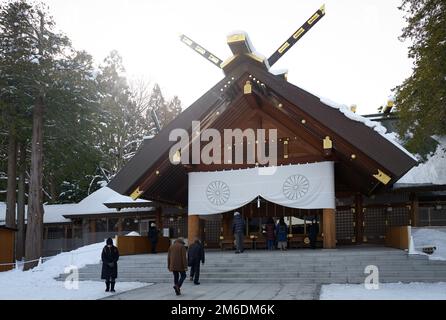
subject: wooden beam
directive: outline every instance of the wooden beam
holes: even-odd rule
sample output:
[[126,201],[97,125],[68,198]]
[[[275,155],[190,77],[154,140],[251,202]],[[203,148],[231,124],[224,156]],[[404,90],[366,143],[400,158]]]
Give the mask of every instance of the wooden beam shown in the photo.
[[411,201],[410,212],[410,225],[414,227],[418,227],[419,225],[419,203],[417,195],[414,193],[413,192],[410,196]]
[[332,249],[336,248],[336,233],[335,214],[335,210],[333,209],[323,209],[323,248],[328,249]]
[[364,228],[363,224],[364,220],[363,210],[362,197],[359,193],[355,195],[355,228],[356,244],[359,244],[363,242]]

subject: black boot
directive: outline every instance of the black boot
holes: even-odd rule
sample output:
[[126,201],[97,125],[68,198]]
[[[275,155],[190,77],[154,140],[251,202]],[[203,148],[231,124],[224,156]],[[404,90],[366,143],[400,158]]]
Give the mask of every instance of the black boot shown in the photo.
[[115,292],[115,288],[114,290],[115,286],[115,282],[113,282],[115,281],[111,282],[111,290],[109,291],[114,292]]
[[109,292],[110,290],[110,282],[108,281],[104,282],[106,283],[106,290],[104,291]]

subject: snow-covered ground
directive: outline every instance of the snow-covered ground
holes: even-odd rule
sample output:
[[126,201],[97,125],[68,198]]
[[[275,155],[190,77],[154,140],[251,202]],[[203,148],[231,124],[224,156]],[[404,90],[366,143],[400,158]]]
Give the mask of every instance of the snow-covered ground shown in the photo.
[[434,260],[446,260],[446,227],[428,227],[426,228],[412,228],[411,233],[413,240],[415,249],[414,252],[410,252],[413,254],[424,254],[421,249],[424,247],[428,247],[433,246],[437,248],[432,254],[428,255],[429,259]]
[[[56,281],[54,278],[65,272],[67,267],[74,267],[81,268],[85,265],[99,263],[101,253],[104,243],[98,243],[83,247],[73,251],[60,254],[50,259],[30,271],[13,270],[6,272],[0,272],[0,300],[12,299],[17,300],[23,299],[30,300],[69,300],[98,299],[111,295],[111,293],[105,293],[105,284],[99,279],[96,281],[79,281],[76,289],[76,282],[70,282]],[[118,293],[147,285],[146,283],[134,282],[119,282],[119,273],[116,285],[116,293]],[[75,277],[75,272],[71,272],[71,277]]]
[[[446,282],[438,283],[391,283],[379,284],[379,289],[375,290],[366,289],[364,284],[333,284],[321,286],[320,300],[446,300]],[[412,228],[411,233],[415,249],[410,254],[419,254],[426,255],[422,252],[422,248],[428,246],[435,246],[436,248],[433,254],[428,255],[429,259],[434,260],[446,260],[446,228],[438,227],[434,228]]]
[[442,282],[440,283],[410,283],[406,284],[400,283],[393,283],[379,284],[379,289],[375,290],[370,290],[365,288],[364,284],[333,284],[321,286],[320,300],[446,300],[446,282]]

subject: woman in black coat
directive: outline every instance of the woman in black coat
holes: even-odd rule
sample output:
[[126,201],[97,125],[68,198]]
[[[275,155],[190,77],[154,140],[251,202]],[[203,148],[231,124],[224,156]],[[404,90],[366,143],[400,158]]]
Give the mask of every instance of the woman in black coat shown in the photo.
[[[119,259],[119,253],[118,248],[113,245],[113,240],[109,237],[106,242],[106,246],[103,248],[101,258],[103,263],[102,268],[101,279],[105,280],[106,286],[106,292],[110,291],[115,293],[115,280],[117,277],[118,269],[117,262]],[[111,289],[110,287],[111,284]]]

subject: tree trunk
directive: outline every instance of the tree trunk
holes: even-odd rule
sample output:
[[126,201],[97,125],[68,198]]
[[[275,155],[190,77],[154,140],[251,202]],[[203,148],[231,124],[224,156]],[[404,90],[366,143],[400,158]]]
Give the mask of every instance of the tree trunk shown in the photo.
[[[27,227],[26,236],[26,261],[37,259],[42,256],[43,238],[43,195],[42,188],[43,166],[43,139],[44,107],[44,99],[42,94],[37,100],[33,112],[32,146],[28,203]],[[37,262],[32,262],[25,265],[25,271],[37,265]]]
[[20,153],[18,183],[17,208],[17,225],[16,250],[16,259],[22,259],[25,254],[25,182],[26,160],[26,143],[21,143],[19,149]]
[[9,133],[8,158],[8,170],[7,191],[7,195],[6,216],[5,223],[7,227],[15,228],[16,222],[16,200],[17,172],[17,141],[16,134],[14,129],[14,125],[11,125]]

